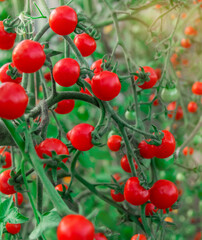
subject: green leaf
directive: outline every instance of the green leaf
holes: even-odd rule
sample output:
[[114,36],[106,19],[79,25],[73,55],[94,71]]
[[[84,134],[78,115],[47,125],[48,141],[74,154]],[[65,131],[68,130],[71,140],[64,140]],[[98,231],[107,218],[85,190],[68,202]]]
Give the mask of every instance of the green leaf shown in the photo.
[[3,220],[5,216],[7,216],[9,212],[12,205],[13,205],[13,201],[12,197],[11,197],[7,199],[0,204],[0,222],[2,218]]
[[1,237],[3,233],[3,226],[4,226],[2,222],[0,225],[0,240],[1,238]]
[[12,207],[14,208],[10,209],[10,211],[8,215],[6,216],[5,221],[6,222],[13,223],[17,224],[15,223],[24,223],[28,221],[30,219],[26,217],[25,216],[18,212],[18,208],[16,207]]

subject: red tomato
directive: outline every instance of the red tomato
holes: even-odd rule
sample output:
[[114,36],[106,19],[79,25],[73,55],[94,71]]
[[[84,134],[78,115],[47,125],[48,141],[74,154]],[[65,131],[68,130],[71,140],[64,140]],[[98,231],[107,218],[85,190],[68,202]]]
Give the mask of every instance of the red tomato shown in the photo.
[[[83,93],[88,94],[86,95],[92,96],[92,95],[88,89],[86,88],[85,87],[85,92],[83,88],[81,88],[80,92]],[[85,78],[84,80],[91,85],[91,81],[90,78]]]
[[187,108],[189,112],[194,113],[196,112],[198,107],[196,102],[192,101],[188,104]]
[[[148,89],[153,87],[156,83],[158,79],[157,75],[154,70],[154,69],[148,66],[144,66],[143,68],[145,72],[145,73],[149,73],[149,78],[150,80],[146,82],[146,81],[141,85],[140,86],[138,82],[137,82],[139,87],[143,89]],[[136,82],[138,79],[138,77],[136,76],[134,78]],[[136,72],[139,73],[139,71]]]
[[81,33],[83,34],[79,34],[75,36],[74,41],[75,44],[79,50],[82,56],[85,57],[89,56],[96,50],[97,44],[96,46],[96,41],[92,37],[85,33]]
[[147,203],[145,209],[145,215],[147,216],[151,216],[159,210],[155,207],[155,205],[151,203]]
[[70,34],[74,31],[76,27],[78,22],[77,15],[75,11],[75,10],[70,7],[65,5],[66,6],[60,6],[53,10],[49,17],[49,23],[50,27],[56,34],[61,35],[66,35]]
[[191,26],[187,26],[189,27],[186,27],[184,32],[185,34],[186,35],[193,36],[197,35],[197,30]]
[[3,84],[5,82],[10,82],[19,83],[17,84],[21,83],[22,79],[22,77],[19,77],[15,79],[12,79],[11,76],[7,75],[7,71],[9,70],[9,65],[11,64],[12,67],[14,67],[13,63],[7,63],[3,65],[0,69],[0,80]]
[[187,156],[188,154],[188,149],[189,151],[188,146],[186,146],[183,150],[183,152],[182,150],[183,155]]
[[189,153],[191,156],[194,152],[194,150],[191,146],[189,149]]
[[154,183],[154,184],[150,190],[150,199],[151,201],[157,208],[162,209],[170,208],[177,200],[178,198],[178,191],[176,186],[175,185],[175,184],[168,180],[158,180],[158,181]]
[[106,236],[102,233],[97,233],[94,235],[94,239],[97,240],[107,240]]
[[20,232],[21,228],[21,224],[16,224],[6,223],[6,227],[5,225],[7,231],[11,234],[14,235]]
[[[103,59],[100,59],[96,61],[92,64],[90,69],[94,71],[94,74],[97,74],[103,71],[103,68],[101,66],[103,61],[101,60]],[[106,60],[105,61],[106,63]]]
[[[128,155],[124,155],[121,159],[121,162],[120,162],[122,169],[126,172],[131,173],[131,170],[127,156]],[[138,169],[138,166],[135,160],[133,158],[133,162],[134,164],[136,169]]]
[[132,240],[147,240],[146,236],[142,234],[138,234],[134,235],[131,239]]
[[181,41],[181,46],[185,48],[190,48],[191,47],[191,43],[189,39],[184,39],[184,37]]
[[137,177],[132,177],[128,179],[125,185],[124,192],[124,194],[125,200],[131,204],[136,206],[141,205],[145,203],[149,200],[149,191],[144,188],[141,186]]
[[170,118],[174,117],[173,116],[173,113],[176,107],[176,102],[172,102],[167,105],[167,110],[171,112],[168,114],[169,119]]
[[68,215],[63,218],[62,219],[57,229],[57,236],[58,240],[81,240],[79,239],[86,240],[94,240],[94,227],[92,223],[87,219],[83,216],[79,215]]
[[157,76],[157,80],[160,80],[161,76],[161,69],[159,68],[155,69],[154,70]]
[[10,175],[11,171],[12,170],[7,170],[3,172],[0,175],[0,192],[4,193],[4,194],[8,195],[16,193],[15,188],[14,190],[14,186],[9,184],[8,181],[11,177]]
[[121,193],[115,193],[115,190],[113,189],[111,189],[111,195],[112,199],[116,202],[123,202],[125,199],[123,194]]
[[118,135],[113,135],[108,139],[107,144],[108,146],[111,151],[115,151],[115,152],[119,151],[120,147],[121,147],[122,137]]
[[[19,207],[22,203],[24,199],[23,194],[19,192],[17,194],[17,199]],[[15,194],[13,194],[13,198],[14,204],[16,202],[16,198]]]
[[[51,138],[47,138],[37,146],[35,148],[38,155],[42,160],[44,158],[43,155],[44,154],[45,154],[51,157],[52,157],[52,151],[55,151],[57,155],[68,155],[69,153],[67,146],[61,141],[59,139]],[[66,163],[68,158],[65,158],[61,161],[65,163]],[[61,168],[57,168],[58,170]],[[45,165],[44,166],[45,168]]]
[[7,119],[12,120],[16,119],[22,116],[25,112],[28,102],[28,97],[24,89],[21,85],[15,83],[7,82],[0,85],[0,117],[3,118]]
[[115,173],[114,175],[113,173],[113,178],[117,181],[119,181],[121,179],[121,175],[119,173]]
[[195,82],[192,87],[192,92],[197,95],[202,95],[202,82]]
[[54,188],[58,191],[63,192],[63,185],[66,189],[67,191],[68,187],[68,186],[64,184],[60,184],[58,185]]
[[109,101],[115,98],[120,92],[121,88],[121,84],[120,82],[117,74],[108,71],[104,71],[100,73],[95,75],[92,79],[92,84],[91,82],[92,90],[93,92],[96,97],[104,101]]
[[[149,100],[150,101],[152,101],[154,99],[155,95],[155,93],[154,93],[150,95]],[[159,104],[159,102],[157,98],[153,103],[154,106],[158,106]]]
[[170,132],[166,130],[162,130],[163,134],[164,132],[164,137],[163,137],[161,145],[157,146],[155,146],[155,156],[158,158],[167,158],[173,154],[174,153],[176,144],[174,136]]
[[155,146],[153,145],[148,144],[145,140],[142,140],[139,144],[138,146],[140,154],[143,158],[148,159],[153,158],[155,155]]
[[183,117],[183,110],[181,106],[178,106],[175,118],[175,120],[181,120]]
[[50,82],[51,80],[51,73],[49,72],[44,74],[44,79],[45,77],[46,82]]
[[55,110],[56,113],[61,114],[67,114],[71,112],[74,108],[75,104],[75,101],[74,100],[70,100],[64,99],[66,100],[63,100],[59,102],[58,102],[57,106]]
[[69,136],[71,142],[74,147],[80,151],[86,151],[90,150],[93,146],[92,141],[91,143],[92,139],[91,133],[94,131],[94,127],[92,125],[84,123],[76,125],[72,130]]
[[80,67],[77,61],[73,59],[69,58],[64,58],[66,59],[62,59],[56,63],[53,69],[53,76],[55,81],[60,85],[64,87],[69,87],[75,84],[77,81],[80,75]]
[[33,73],[37,71],[44,65],[46,58],[43,48],[40,43],[30,40],[22,40],[14,49],[12,55],[13,63],[16,68],[20,71],[24,73]]
[[3,158],[4,156],[5,160],[5,165],[2,166],[2,168],[7,169],[5,168],[10,168],[12,165],[12,161],[10,152],[4,152],[2,155]]
[[16,33],[9,33],[4,30],[4,28],[3,21],[0,21],[0,49],[3,50],[7,50],[11,49],[14,45],[16,37]]

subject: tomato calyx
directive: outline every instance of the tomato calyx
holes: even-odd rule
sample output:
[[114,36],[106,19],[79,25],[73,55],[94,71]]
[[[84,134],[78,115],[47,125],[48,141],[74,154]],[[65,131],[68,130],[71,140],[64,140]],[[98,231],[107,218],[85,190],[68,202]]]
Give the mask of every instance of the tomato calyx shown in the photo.
[[49,167],[47,168],[51,167],[55,168],[57,167],[61,167],[60,164],[61,164],[63,159],[71,157],[69,156],[71,155],[62,154],[58,154],[54,151],[51,151],[51,153],[52,157],[51,157],[48,155],[44,153],[43,154],[43,158],[45,158],[41,161]]
[[14,80],[20,77],[22,77],[22,76],[21,72],[20,74],[16,67],[12,67],[11,63],[10,65],[9,63],[8,70],[7,69],[6,74],[12,78]]
[[3,20],[4,30],[8,33],[16,33],[15,28],[19,26],[21,22],[22,21],[18,18],[20,17],[18,17],[13,20],[10,18],[5,19]]
[[145,83],[145,82],[149,82],[150,80],[149,75],[150,77],[150,73],[149,72],[145,72],[144,68],[140,66],[141,71],[138,72],[140,73],[134,73],[132,74],[139,78],[137,80],[138,85],[141,85]]

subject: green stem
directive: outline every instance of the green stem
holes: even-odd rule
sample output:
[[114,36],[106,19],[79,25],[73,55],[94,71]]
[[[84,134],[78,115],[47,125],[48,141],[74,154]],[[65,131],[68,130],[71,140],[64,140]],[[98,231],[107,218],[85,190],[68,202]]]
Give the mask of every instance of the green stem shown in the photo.
[[39,177],[37,177],[37,208],[40,213],[43,214],[43,186],[41,181]]
[[152,235],[151,230],[148,225],[147,220],[145,214],[145,210],[146,204],[142,204],[144,205],[141,205],[141,217],[144,228],[147,235],[149,239],[154,240],[155,240],[154,236]]

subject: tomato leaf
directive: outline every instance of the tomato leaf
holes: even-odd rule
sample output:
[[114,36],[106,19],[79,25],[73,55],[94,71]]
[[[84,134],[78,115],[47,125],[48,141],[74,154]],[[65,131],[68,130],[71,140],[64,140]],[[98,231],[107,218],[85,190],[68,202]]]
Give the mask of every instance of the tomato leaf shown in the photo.
[[13,200],[12,197],[11,197],[7,199],[0,204],[0,218],[4,218],[9,212],[10,209],[13,204]]
[[18,212],[18,208],[16,207],[12,207],[14,208],[10,209],[10,211],[8,215],[6,216],[5,221],[6,222],[13,223],[17,224],[15,223],[24,223],[28,221],[30,219],[26,217],[25,216]]

